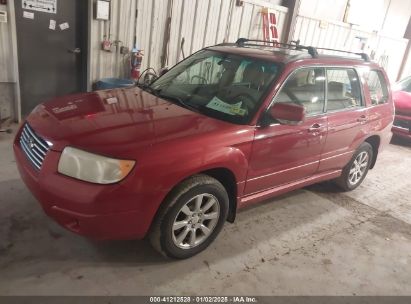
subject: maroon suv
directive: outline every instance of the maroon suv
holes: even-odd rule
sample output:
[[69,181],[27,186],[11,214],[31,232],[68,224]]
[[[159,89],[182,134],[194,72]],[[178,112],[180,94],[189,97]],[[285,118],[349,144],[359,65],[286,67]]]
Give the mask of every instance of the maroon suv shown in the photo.
[[356,58],[319,55],[316,49],[295,44],[269,47],[259,42],[242,39],[235,44],[220,45],[203,49],[178,64],[150,85],[67,96],[37,106],[24,123],[15,138],[14,149],[20,174],[47,214],[70,231],[96,239],[134,239],[148,236],[155,248],[168,257],[187,258],[205,249],[216,237],[226,221],[234,222],[237,210],[276,195],[322,181],[334,179],[343,190],[352,190],[359,186],[384,146],[390,140],[394,109],[386,75],[382,68],[362,54]]

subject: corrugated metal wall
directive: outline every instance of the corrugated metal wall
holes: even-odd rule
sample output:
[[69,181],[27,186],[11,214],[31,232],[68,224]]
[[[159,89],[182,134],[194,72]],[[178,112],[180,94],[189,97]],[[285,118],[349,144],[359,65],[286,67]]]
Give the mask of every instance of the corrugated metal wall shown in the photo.
[[[376,50],[376,54],[375,59],[377,61],[382,65],[383,65],[392,83],[396,82],[401,65],[405,52],[408,40],[404,39],[388,37],[379,35],[381,36],[376,37],[375,40],[376,45],[374,49]],[[403,76],[408,76],[407,74]],[[383,62],[386,61],[386,63]]]
[[8,13],[8,23],[0,23],[0,118],[3,119],[15,116],[14,115],[15,101],[15,91],[16,87],[17,77],[13,63],[14,61],[14,57],[12,43],[12,22],[10,16],[10,11],[8,7],[4,5],[0,5],[0,9]]
[[[297,22],[294,34],[293,39],[300,39],[300,44],[329,48],[360,52],[360,42],[358,37],[366,38],[366,53],[374,53],[374,60],[383,65],[386,70],[391,81],[395,82],[407,44],[407,39],[394,38],[378,35],[376,33],[363,31],[356,29],[345,23],[339,22],[327,22],[312,18],[303,16],[297,16]],[[334,53],[327,50],[325,53]],[[342,53],[335,52],[337,55]]]
[[[228,41],[235,41],[238,37],[255,38],[262,39],[262,19],[260,13],[263,5],[271,8],[277,11],[279,33],[281,38],[287,16],[287,8],[275,5],[278,1],[245,0],[243,7],[238,7],[235,0],[112,0],[112,9],[111,20],[107,22],[93,20],[91,31],[91,78],[92,82],[105,77],[129,77],[128,56],[121,55],[117,52],[109,53],[100,50],[101,42],[104,36],[111,32],[111,40],[120,40],[124,46],[132,47],[136,27],[137,47],[143,49],[145,53],[142,68],[152,67],[158,70],[161,66],[161,59],[163,55],[163,48],[167,49],[166,66],[170,67],[182,59],[181,50],[181,41],[184,37],[185,42],[183,48],[184,54],[187,56],[204,47]],[[164,46],[168,18],[171,14],[170,37],[168,45]],[[136,18],[136,9],[138,13]]]
[[[128,57],[121,55],[117,52],[108,53],[101,50],[101,43],[104,35],[111,35],[111,40],[119,40],[119,46],[124,45],[131,48],[136,34],[138,47],[146,51],[143,63],[143,68],[150,66],[156,69],[160,69],[163,53],[163,47],[167,48],[166,65],[170,67],[182,59],[180,44],[183,37],[185,41],[183,49],[186,56],[206,46],[217,44],[226,41],[234,41],[239,37],[262,38],[262,21],[260,12],[263,7],[269,7],[277,11],[279,33],[282,38],[287,16],[287,8],[278,6],[279,0],[244,0],[244,6],[238,7],[235,0],[112,0],[111,20],[107,22],[91,20],[91,30],[90,43],[91,47],[90,62],[90,77],[92,82],[105,77],[129,77]],[[374,33],[362,31],[340,22],[326,22],[298,15],[296,29],[293,35],[293,39],[300,39],[303,44],[350,50],[358,50],[359,45],[357,37],[367,38],[370,49],[375,51],[375,60],[386,64],[387,71],[392,81],[396,80],[397,75],[406,46],[407,40],[378,35]],[[5,24],[0,22],[0,81],[14,88],[17,78],[13,60],[11,29],[11,22]],[[167,18],[171,15],[169,44],[164,46],[166,32]],[[11,113],[11,107],[7,105],[7,113],[0,109],[5,114]],[[10,0],[8,10],[14,1]],[[7,7],[0,5],[1,10]],[[136,10],[138,14],[136,19]]]
[[[12,41],[11,36],[11,23],[9,22],[7,23],[0,23],[0,82],[14,82],[15,78],[12,58],[13,58],[11,42]],[[7,10],[6,5],[0,5],[1,10]]]

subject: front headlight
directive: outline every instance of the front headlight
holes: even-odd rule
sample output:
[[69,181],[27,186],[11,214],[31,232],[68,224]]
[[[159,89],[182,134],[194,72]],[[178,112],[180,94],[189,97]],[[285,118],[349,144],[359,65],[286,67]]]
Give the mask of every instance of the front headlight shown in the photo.
[[135,161],[114,159],[94,154],[70,147],[66,147],[61,155],[58,166],[58,172],[65,175],[81,180],[93,183],[104,184],[110,184],[118,182],[124,179],[128,175],[135,165]]

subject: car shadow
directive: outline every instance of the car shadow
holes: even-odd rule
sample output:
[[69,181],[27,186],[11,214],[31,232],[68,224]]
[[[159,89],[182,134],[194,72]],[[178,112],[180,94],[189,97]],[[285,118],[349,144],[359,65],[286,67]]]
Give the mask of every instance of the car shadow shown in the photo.
[[390,144],[398,146],[406,147],[411,148],[411,141],[410,139],[402,138],[404,137],[396,136],[394,135],[391,140]]
[[[244,267],[244,257],[251,251],[261,247],[253,258],[257,261],[266,258],[265,246],[270,246],[269,255],[281,255],[288,250],[285,245],[278,242],[277,236],[287,242],[287,233],[314,221],[325,213],[334,211],[337,206],[326,202],[320,202],[321,198],[304,190],[297,190],[263,202],[240,211],[234,224],[226,224],[220,235],[207,250],[189,260],[177,261],[164,258],[152,248],[147,240],[135,241],[92,241],[74,234],[57,225],[43,213],[38,203],[19,179],[0,182],[0,243],[0,272],[7,273],[7,278],[23,277],[34,273],[39,276],[58,271],[66,273],[85,265],[94,269],[111,267],[115,269],[132,267],[135,275],[156,271],[162,274],[156,278],[160,282],[182,274],[201,270],[208,271],[221,260],[230,259],[233,267]],[[166,264],[167,271],[163,270]]]
[[335,182],[330,180],[331,181],[326,181],[308,186],[304,188],[314,193],[318,193],[337,194],[343,194],[344,192]]

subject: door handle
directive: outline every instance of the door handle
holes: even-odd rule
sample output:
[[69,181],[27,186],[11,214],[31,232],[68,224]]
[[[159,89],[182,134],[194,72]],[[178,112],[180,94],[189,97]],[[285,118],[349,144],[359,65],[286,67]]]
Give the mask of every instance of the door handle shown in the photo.
[[321,132],[323,130],[323,126],[320,124],[316,123],[312,125],[308,130],[309,133],[314,133]]
[[76,54],[80,54],[81,53],[81,49],[80,48],[76,48],[74,49],[68,50],[69,53]]
[[357,120],[357,122],[367,122],[368,118],[367,119],[366,115],[361,115]]

